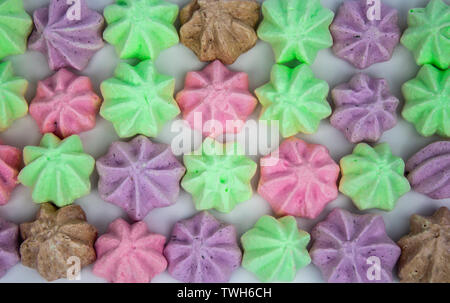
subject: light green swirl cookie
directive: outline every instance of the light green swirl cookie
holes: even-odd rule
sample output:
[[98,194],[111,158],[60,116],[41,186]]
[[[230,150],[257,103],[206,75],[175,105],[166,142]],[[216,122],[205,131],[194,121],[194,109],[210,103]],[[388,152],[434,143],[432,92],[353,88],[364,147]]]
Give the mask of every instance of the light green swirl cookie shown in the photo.
[[401,39],[401,43],[413,53],[418,65],[428,64],[432,64],[442,69],[447,69],[450,64],[450,8],[446,3],[441,0],[431,0],[425,8],[417,8],[409,10],[408,19],[408,26]]
[[136,58],[140,60],[150,59],[155,60],[163,50],[175,45],[179,42],[178,34],[173,24],[178,14],[178,6],[161,0],[117,0],[117,3],[106,7],[104,11],[104,16],[108,24],[103,36],[106,41],[115,46],[117,52],[122,59],[132,58]]
[[32,19],[26,12],[24,9],[22,0],[0,0],[0,59],[10,55],[22,54],[26,51],[27,41],[29,35],[32,29]]
[[342,177],[339,186],[340,191],[351,198],[356,206],[361,210],[376,208],[379,209],[389,211],[393,209],[398,199],[410,190],[410,185],[408,181],[404,176],[404,171],[405,165],[403,160],[399,157],[394,156],[391,152],[389,145],[385,143],[379,144],[374,147],[364,143],[360,143],[354,149],[352,154],[342,158],[340,162]]
[[292,69],[286,66],[275,64],[272,69],[270,82],[259,88],[257,88],[255,92],[263,108],[260,118],[262,120],[279,121],[280,131],[283,137],[290,137],[300,132],[310,134],[317,131],[320,121],[331,114],[331,108],[326,99],[329,89],[328,84],[324,81],[316,78],[310,68],[304,64],[298,66]]
[[33,188],[32,197],[34,202],[39,203],[51,202],[60,207],[71,204],[76,199],[89,194],[91,186],[89,177],[93,171],[95,162],[94,158],[84,152],[81,140],[78,135],[73,135],[61,141],[58,137],[50,133],[46,133],[43,137],[39,146],[28,146],[23,150],[25,166],[19,174],[18,179],[24,185]]
[[0,131],[7,129],[16,120],[26,115],[28,111],[28,104],[24,97],[28,86],[28,82],[22,78],[14,76],[11,62],[4,62],[0,64]]
[[184,156],[184,162],[187,172],[181,183],[182,187],[188,192],[192,194],[194,203],[197,210],[215,209],[221,212],[228,213],[239,203],[249,200],[253,193],[252,187],[250,182],[256,171],[257,166],[256,163],[244,155],[237,143],[232,143],[222,144],[211,138],[206,138],[199,150]]
[[156,137],[165,123],[176,117],[180,112],[177,104],[173,96],[175,84],[175,79],[169,76],[158,74],[155,65],[149,60],[138,63],[135,67],[125,63],[120,63],[115,72],[115,77],[104,81],[101,85],[101,90],[104,100],[100,112],[101,116],[112,123],[118,135],[123,138],[140,134],[150,137]]
[[290,215],[277,220],[273,217],[266,215],[259,219],[253,228],[248,231],[242,236],[241,240],[244,251],[242,263],[243,267],[256,275],[262,282],[280,281],[285,282],[292,281],[295,277],[297,270],[311,263],[311,259],[306,248],[310,240],[310,236],[307,232],[298,229],[296,219]]
[[430,136],[436,133],[445,137],[450,137],[450,73],[448,69],[444,71],[438,69],[430,65],[424,65],[419,72],[417,77],[405,83],[402,87],[402,91],[405,98],[405,105],[402,111],[402,116],[408,121],[414,124],[417,131],[423,136]]
[[264,18],[257,32],[260,39],[266,41],[272,45],[277,63],[285,63],[296,59],[301,62],[309,64],[313,63],[319,50],[330,47],[333,42],[329,27],[333,19],[334,14],[332,11],[321,6],[320,0],[268,0],[263,2],[262,11]]

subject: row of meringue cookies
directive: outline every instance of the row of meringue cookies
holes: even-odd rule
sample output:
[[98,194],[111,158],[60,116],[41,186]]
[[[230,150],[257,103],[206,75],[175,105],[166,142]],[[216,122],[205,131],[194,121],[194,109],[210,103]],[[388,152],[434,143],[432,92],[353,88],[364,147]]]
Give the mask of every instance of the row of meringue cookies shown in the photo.
[[[89,176],[93,169],[94,165],[94,160],[89,156],[82,152],[82,145],[78,136],[71,136],[61,142],[59,138],[50,134],[46,134],[42,140],[41,147],[27,147],[24,153],[24,159],[27,166],[19,179],[23,183],[33,187],[33,200],[40,202],[52,201],[59,206],[63,206],[71,203],[75,199],[88,193],[90,189]],[[252,190],[249,183],[256,169],[256,164],[249,159],[243,156],[234,159],[238,161],[230,161],[229,156],[223,161],[216,161],[216,156],[207,158],[206,156],[186,155],[184,161],[188,171],[186,176],[182,183],[184,188],[193,194],[195,204],[198,209],[208,209],[213,208],[226,212],[231,210],[235,204],[248,200],[252,194]],[[106,173],[105,183],[110,183],[105,185],[104,198],[106,200],[110,199],[121,200],[122,205],[134,220],[139,220],[140,216],[144,216],[151,208],[161,206],[167,205],[175,201],[169,197],[165,196],[160,187],[155,189],[155,180],[148,182],[147,189],[144,188],[144,194],[149,194],[145,190],[165,201],[154,202],[158,205],[154,206],[147,202],[139,201],[139,197],[130,197],[125,194],[130,192],[131,188],[135,188],[136,184],[129,184],[127,177],[124,178],[121,174],[128,173],[129,169],[116,169],[115,175]],[[123,82],[132,80],[131,87],[145,83],[149,84],[149,79],[157,81],[159,87],[163,87],[161,95],[167,98],[167,91],[169,91],[169,95],[173,95],[173,80],[168,77],[157,74],[151,61],[144,61],[133,67],[124,63],[118,67],[115,78],[105,81],[104,85],[111,85],[109,91],[111,91],[112,98],[117,96],[123,87]],[[327,163],[324,167],[324,171],[329,171],[331,168],[331,173],[324,173],[322,178],[331,180],[320,181],[326,184],[323,188],[325,192],[324,199],[317,199],[326,201],[315,204],[310,204],[312,200],[308,202],[304,198],[301,205],[295,205],[293,200],[282,204],[292,204],[293,211],[295,215],[314,218],[323,208],[324,204],[333,201],[329,198],[338,192],[332,187],[328,188],[329,183],[334,179],[334,187],[335,187],[339,169],[336,170],[337,165],[332,163]],[[138,149],[141,148],[140,154],[151,158],[155,157],[155,152],[165,154],[173,162],[168,167],[168,179],[172,179],[171,188],[178,187],[177,183],[184,173],[184,169],[164,147],[160,148],[156,147],[150,142],[145,143],[147,139],[143,137],[138,137],[128,144],[136,144]],[[118,143],[111,147],[110,154],[105,161],[105,173],[110,167],[119,166],[124,163],[130,164],[135,174],[139,169],[129,163],[130,159],[134,159],[143,160],[135,156],[131,158],[127,157],[131,154],[136,153],[136,147],[125,149],[119,146],[127,143]],[[391,159],[396,164],[392,166],[394,174],[387,177],[388,181],[393,180],[394,185],[401,184],[395,187],[390,201],[395,200],[406,190],[407,185],[401,177],[397,178],[400,165],[398,159]],[[310,145],[297,139],[289,139],[280,146],[280,152],[283,148],[283,144],[288,147],[286,154],[287,160],[293,162],[288,157],[297,156],[299,151],[308,150]],[[64,70],[60,70],[55,76],[53,83],[43,86],[42,91],[48,92],[48,87],[60,87],[62,86],[76,90],[79,85],[67,85],[67,79],[71,79],[73,74]],[[151,121],[152,129],[153,133],[144,133],[144,131],[138,131],[132,134],[128,134],[127,123],[118,123],[115,127],[118,133],[122,137],[130,137],[136,134],[141,133],[150,136],[154,136],[158,131],[158,120],[156,116],[151,119],[146,119]],[[309,81],[313,77],[311,72],[308,67],[302,65],[297,74],[302,75],[296,79],[301,83],[309,82],[313,86],[318,85],[320,91],[324,91],[324,83],[319,80]],[[389,148],[384,145],[374,149],[375,153],[372,152],[372,148],[365,144],[361,144],[360,151],[362,156],[374,157],[375,154],[379,154],[388,159],[391,158]],[[226,167],[231,169],[232,173],[225,176],[211,175],[204,174],[206,165],[212,165],[217,168]],[[333,162],[329,156],[326,148],[319,146],[312,146],[311,150],[315,151],[309,159],[314,160],[316,151],[319,156],[329,158],[326,162]],[[120,120],[129,122],[134,117],[134,121],[141,121],[140,117],[135,115],[140,105],[136,105],[130,115]],[[279,200],[271,203],[277,213],[284,212],[288,215],[290,210],[283,209],[283,205],[279,205]],[[163,108],[164,112],[175,116],[179,113],[171,113],[170,109],[174,108],[175,103],[166,105],[169,102],[163,102],[164,106]],[[219,62],[214,62],[209,69],[225,72],[226,68]],[[282,77],[291,77],[288,67],[281,66],[275,67],[281,71]],[[312,132],[317,129],[320,119],[319,118],[302,131],[308,133],[308,127],[312,128]],[[223,186],[223,191],[218,191],[216,185],[210,184],[212,179],[214,184],[218,179]],[[210,148],[213,143],[211,139],[206,139],[202,147]],[[62,172],[56,166],[62,163],[70,168]],[[121,195],[136,204],[125,203],[122,199],[116,197]],[[228,186],[228,182],[236,184],[236,193]],[[38,173],[42,170],[47,171],[45,179]],[[105,95],[105,91],[102,83],[102,92],[104,95],[106,105],[108,99]],[[99,160],[97,167],[101,176],[100,168],[103,163]],[[59,133],[55,128],[54,132],[59,136],[64,137],[61,130]],[[318,205],[313,207],[312,214],[307,213],[312,211],[307,205]],[[90,104],[94,103],[91,95],[88,99]],[[326,88],[324,99],[328,92],[328,87],[325,82]],[[50,8],[53,4],[56,5],[61,2],[56,1],[51,3]],[[72,182],[74,177],[77,182],[76,187]],[[119,189],[118,184],[124,185],[124,189]],[[203,78],[193,76],[194,81]],[[266,199],[270,201],[270,189]],[[177,192],[177,189],[171,190],[169,188],[170,193]],[[140,203],[145,204],[150,204],[150,206],[137,205]],[[300,195],[306,196],[306,189]],[[377,195],[377,190],[375,189],[372,196]],[[251,100],[251,96],[246,95],[247,100]],[[55,7],[52,8],[56,12],[60,11]],[[259,188],[264,182],[262,177]],[[270,181],[270,169],[267,174]],[[276,185],[272,191],[278,191]],[[274,2],[269,0],[264,5]],[[393,207],[392,203],[389,201],[389,207]],[[45,161],[34,161],[40,158]],[[297,187],[290,182],[289,186]],[[264,280],[270,280],[270,278],[261,278]],[[295,134],[302,130],[295,130]],[[265,182],[266,186],[272,182]],[[386,208],[382,204],[379,208]],[[125,127],[124,134],[121,130]],[[141,169],[146,169],[145,164]],[[128,1],[132,3],[140,1]],[[222,149],[228,150],[230,149],[222,147]],[[286,171],[289,180],[289,172]],[[392,173],[388,169],[388,174]],[[85,95],[81,98],[86,99]],[[55,174],[56,171],[60,171],[59,173]],[[48,149],[52,151],[47,153]],[[178,181],[172,182],[177,179],[178,177]],[[260,264],[261,268],[265,267]],[[120,106],[119,109],[124,110]],[[294,162],[299,158],[295,158]],[[217,174],[217,170],[213,173]],[[117,181],[121,179],[121,183]],[[214,190],[210,189],[212,186]],[[368,208],[374,208],[370,206]],[[36,265],[36,263],[30,263]]]

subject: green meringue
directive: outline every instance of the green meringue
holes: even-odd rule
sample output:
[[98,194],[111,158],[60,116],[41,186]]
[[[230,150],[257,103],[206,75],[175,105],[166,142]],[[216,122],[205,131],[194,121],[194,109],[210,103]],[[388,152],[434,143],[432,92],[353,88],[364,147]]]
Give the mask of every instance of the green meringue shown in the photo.
[[388,144],[384,143],[372,147],[365,143],[360,143],[354,148],[353,153],[342,158],[340,162],[342,177],[339,186],[340,191],[351,198],[358,209],[362,210],[375,208],[388,211],[393,209],[398,199],[410,190],[410,185],[408,181],[404,176],[405,163],[401,158],[393,155]]
[[175,84],[175,79],[169,76],[158,74],[155,65],[149,60],[140,62],[135,67],[125,63],[120,63],[115,72],[115,77],[104,81],[101,85],[101,91],[104,98],[100,113],[103,118],[113,123],[115,129],[118,135],[123,138],[140,134],[150,137],[156,137],[165,123],[176,117],[180,112],[177,104],[173,96]]
[[115,47],[121,59],[136,58],[140,60],[150,59],[155,60],[163,50],[175,45],[180,41],[176,30],[173,24],[177,17],[178,13],[178,6],[168,2],[160,0],[117,0],[116,4],[105,7],[104,16],[108,24],[104,32],[104,39]]
[[313,63],[319,50],[329,48],[333,43],[332,37],[329,30],[334,14],[331,10],[325,8],[321,5],[320,0],[268,0],[263,2],[262,11],[264,18],[257,32],[260,39],[266,41],[272,45],[275,55],[277,63],[284,63],[295,60],[309,64]]
[[187,172],[181,183],[182,187],[188,192],[192,194],[194,203],[197,210],[215,209],[221,212],[228,213],[239,203],[249,200],[253,193],[252,187],[250,182],[256,171],[257,166],[255,162],[245,156],[237,143],[230,143],[222,144],[209,137],[204,140],[200,149],[184,156],[183,159]]
[[10,55],[23,54],[26,50],[28,37],[31,32],[33,23],[31,18],[24,9],[22,0],[0,0],[0,59]]
[[91,186],[89,177],[93,171],[95,162],[94,158],[84,152],[81,140],[79,136],[73,135],[61,141],[58,137],[51,133],[47,133],[43,137],[39,146],[29,146],[25,147],[23,152],[25,165],[18,177],[19,182],[33,189],[32,198],[34,202],[39,203],[51,202],[60,207],[71,204],[76,199],[89,194]]
[[441,0],[431,0],[425,8],[417,8],[409,10],[408,19],[408,27],[405,31],[401,39],[401,43],[413,53],[418,65],[428,64],[432,64],[442,69],[447,69],[450,64],[450,6]]
[[13,68],[11,63],[8,61],[6,62],[0,63],[0,131],[7,129],[17,119],[26,115],[28,111],[28,104],[24,97],[29,83],[24,79],[19,77],[15,77],[13,73]]
[[272,69],[270,82],[261,87],[257,88],[255,92],[263,108],[260,118],[262,120],[274,121],[279,121],[280,131],[283,137],[290,137],[300,132],[310,134],[317,131],[320,121],[331,115],[331,108],[326,99],[329,90],[329,86],[325,81],[315,78],[311,68],[304,64],[296,67],[292,69],[283,65],[275,64]]
[[310,236],[307,232],[298,229],[297,223],[294,217],[288,216],[278,219],[278,220],[271,216],[265,215],[259,219],[253,228],[248,231],[241,237],[241,241],[244,251],[242,263],[243,267],[256,275],[262,282],[280,281],[285,282],[292,281],[295,277],[297,270],[310,264],[311,259],[307,250],[307,246],[310,240]]
[[430,136],[436,133],[445,137],[450,137],[450,72],[448,69],[444,71],[438,69],[431,65],[424,65],[420,70],[417,77],[405,83],[401,89],[405,98],[405,105],[402,111],[402,115],[404,119],[414,124],[417,131],[423,136]]

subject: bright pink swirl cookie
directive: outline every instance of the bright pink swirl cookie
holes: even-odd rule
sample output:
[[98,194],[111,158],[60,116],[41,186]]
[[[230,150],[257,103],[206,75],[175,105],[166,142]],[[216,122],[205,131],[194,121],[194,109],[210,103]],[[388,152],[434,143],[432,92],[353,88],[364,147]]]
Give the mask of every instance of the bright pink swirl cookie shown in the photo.
[[3,145],[0,141],[0,205],[5,205],[9,200],[12,192],[18,183],[17,178],[20,168],[22,161],[22,154],[20,150],[14,147]]
[[[257,100],[249,91],[248,74],[241,72],[233,72],[229,70],[220,61],[216,60],[201,71],[196,71],[187,73],[184,89],[177,94],[176,99],[183,113],[183,116],[188,122],[192,128],[202,132],[206,136],[217,136],[223,134],[230,134],[239,132],[248,116],[253,112],[257,104]],[[200,122],[198,117],[202,117]]]
[[94,274],[104,278],[110,282],[119,283],[147,283],[151,281],[154,276],[164,271],[167,266],[167,262],[165,258],[162,254],[166,238],[162,235],[150,233],[145,222],[141,221],[131,225],[120,218],[112,222],[107,233],[98,238],[95,244],[97,256],[97,260],[93,268]]
[[271,204],[274,211],[277,215],[290,215],[308,218],[316,218],[322,211],[327,204],[337,198],[338,193],[337,184],[337,180],[339,173],[339,166],[334,162],[325,146],[314,144],[309,144],[297,138],[291,137],[282,142],[278,150],[267,156],[261,159],[261,176],[258,188],[258,193]]
[[91,82],[89,78],[84,76],[78,76],[65,69],[61,69],[48,79],[38,82],[37,92],[35,97],[31,102],[29,110],[31,115],[36,121],[42,133],[53,133],[61,138],[87,131],[94,128],[101,101],[100,97],[96,95],[93,91]]

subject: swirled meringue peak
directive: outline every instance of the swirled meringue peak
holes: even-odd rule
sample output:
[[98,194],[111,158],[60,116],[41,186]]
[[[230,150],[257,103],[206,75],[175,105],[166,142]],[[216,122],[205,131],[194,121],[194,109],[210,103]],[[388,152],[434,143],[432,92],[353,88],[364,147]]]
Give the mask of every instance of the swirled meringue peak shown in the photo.
[[[202,131],[205,136],[217,136],[222,134],[239,132],[248,116],[253,112],[257,104],[257,100],[248,90],[249,83],[247,74],[242,72],[235,72],[231,71],[217,59],[201,71],[195,72],[189,72],[186,77],[184,89],[177,94],[176,99],[183,113],[184,119],[188,121],[192,128],[196,128],[196,118],[201,116],[202,122],[197,130]],[[212,128],[205,128],[209,123]]]
[[26,51],[27,39],[32,29],[32,22],[31,18],[24,9],[23,0],[0,0],[0,59],[10,55],[22,54]]
[[330,119],[331,124],[336,128],[343,132],[346,137],[350,142],[355,143],[363,141],[370,142],[374,142],[378,141],[384,132],[394,127],[397,122],[396,111],[399,101],[396,97],[391,94],[386,80],[373,78],[365,74],[357,74],[351,79],[349,83],[342,84],[334,88],[331,93],[335,105],[335,109]]
[[[401,251],[399,247],[392,241],[386,233],[385,225],[382,216],[370,214],[364,215],[353,214],[343,209],[335,208],[327,217],[325,220],[317,224],[313,229],[311,233],[313,244],[309,252],[313,263],[321,270],[324,277],[329,283],[383,283],[392,282],[392,271],[400,255]],[[370,268],[374,268],[374,264],[379,264],[379,269],[378,273]]]
[[[387,61],[391,58],[394,50],[400,39],[401,32],[398,26],[398,16],[397,11],[380,1],[379,17],[376,14],[376,7],[370,7],[369,1],[363,0],[353,0],[349,1],[344,1],[340,7],[333,22],[330,27],[330,30],[334,40],[333,51],[339,57],[349,62],[359,69],[364,69],[376,63]],[[374,13],[372,15],[372,8]]]
[[418,65],[428,64],[432,64],[442,69],[447,69],[450,64],[450,41],[449,37],[450,21],[450,6],[441,0],[431,0],[425,8],[415,8],[410,10],[408,14],[408,27],[405,31],[401,39],[401,43],[413,53]]
[[48,79],[38,82],[37,92],[35,97],[30,104],[30,114],[37,122],[42,133],[53,133],[62,138],[89,130],[95,127],[96,116],[99,110],[101,101],[99,97],[93,91],[91,80],[87,77],[81,76],[79,77],[65,69],[61,69]]
[[172,235],[164,251],[164,253],[169,263],[168,271],[175,278],[180,281],[187,283],[223,283],[228,282],[233,271],[240,267],[242,254],[237,242],[237,236],[234,226],[222,223],[209,213],[204,211],[189,219],[177,222],[173,228]]
[[157,144],[152,142],[144,136],[139,136],[128,142],[114,142],[110,147],[108,153],[104,156],[97,160],[96,166],[100,177],[98,186],[98,190],[102,199],[123,208],[133,220],[137,221],[143,219],[153,208],[170,206],[175,203],[179,193],[180,187],[180,181],[185,172],[185,168],[174,156],[169,146],[162,144]]
[[18,149],[14,147],[10,146],[4,145],[0,141],[0,205],[5,205],[9,201],[11,194],[13,190],[17,185],[17,178],[22,162],[22,152]]
[[178,6],[174,4],[161,0],[117,0],[115,4],[107,6],[104,11],[104,15],[108,25],[104,32],[104,39],[115,47],[118,54],[121,59],[135,58],[141,60],[151,59],[156,60],[161,51],[175,45],[179,42],[178,34],[173,24],[178,14]]
[[[258,188],[258,193],[269,202],[277,215],[290,215],[309,218],[316,218],[322,211],[326,205],[338,197],[337,180],[339,173],[339,167],[330,156],[326,147],[318,144],[309,144],[299,139],[292,137],[282,142],[278,150],[271,154],[261,159],[261,176]],[[275,163],[269,163],[272,159]]]
[[413,189],[434,199],[443,199],[450,198],[450,141],[441,141],[432,143],[419,151],[406,162],[406,171],[409,172],[408,179]]
[[7,221],[0,217],[0,280],[7,272],[7,271],[17,264],[20,260],[18,248],[18,244],[19,229],[17,225],[13,223]]
[[[103,47],[104,43],[102,37],[102,33],[104,22],[103,16],[97,12],[88,8],[85,0],[79,0],[74,2],[80,7],[74,7],[66,1],[60,0],[51,0],[49,6],[37,9],[34,13],[34,20],[35,28],[30,37],[29,42],[29,48],[44,53],[47,57],[51,70],[57,70],[64,67],[71,67],[78,70],[82,70],[87,66],[89,61],[94,54]],[[76,12],[79,8],[79,14]]]
[[167,262],[162,253],[164,246],[166,240],[164,236],[150,232],[145,222],[141,221],[130,225],[125,220],[118,218],[109,225],[108,232],[98,238],[95,244],[95,248],[97,255],[97,260],[94,265],[93,270],[94,274],[104,278],[113,283],[147,283],[151,281],[153,277],[165,270],[167,266]]

